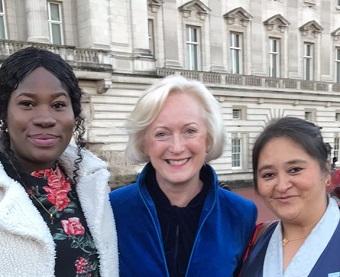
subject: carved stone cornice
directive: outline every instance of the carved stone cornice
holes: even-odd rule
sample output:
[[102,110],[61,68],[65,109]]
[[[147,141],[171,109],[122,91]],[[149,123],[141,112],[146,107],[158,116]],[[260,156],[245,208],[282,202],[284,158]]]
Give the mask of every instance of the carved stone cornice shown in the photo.
[[271,31],[275,29],[275,28],[279,30],[280,32],[284,32],[284,31],[288,26],[290,24],[288,20],[284,18],[281,14],[277,14],[269,18],[263,22],[266,27],[268,31]]
[[331,33],[331,34],[333,37],[335,41],[340,41],[340,27],[338,28]]
[[321,25],[317,22],[315,20],[311,20],[300,27],[299,29],[304,37],[305,36],[311,35],[314,37],[315,37],[320,33],[321,33],[323,29]]
[[160,0],[148,0],[148,4],[149,10],[153,13],[157,13],[159,9],[162,4],[162,1]]
[[240,7],[239,7],[230,11],[223,15],[223,16],[226,20],[227,24],[233,25],[234,24],[239,24],[245,27],[247,26],[252,17],[244,8]]
[[187,18],[193,15],[193,11],[194,13],[196,10],[197,15],[201,21],[204,21],[209,12],[211,11],[209,7],[199,0],[192,0],[183,5],[178,8],[180,12],[182,12],[184,18]]

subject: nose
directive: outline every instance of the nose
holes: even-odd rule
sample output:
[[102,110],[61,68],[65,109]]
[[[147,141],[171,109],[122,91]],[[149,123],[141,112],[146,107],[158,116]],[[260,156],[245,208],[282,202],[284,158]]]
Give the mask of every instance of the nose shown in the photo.
[[174,134],[172,140],[170,147],[170,152],[175,153],[181,153],[184,149],[184,143],[183,139],[180,135]]
[[45,128],[51,127],[55,125],[56,124],[56,120],[49,108],[50,107],[46,107],[35,110],[37,111],[33,119],[33,124],[40,127]]
[[282,193],[287,191],[292,185],[290,178],[290,176],[286,174],[279,174],[277,180],[276,186],[275,187],[278,192],[282,192]]

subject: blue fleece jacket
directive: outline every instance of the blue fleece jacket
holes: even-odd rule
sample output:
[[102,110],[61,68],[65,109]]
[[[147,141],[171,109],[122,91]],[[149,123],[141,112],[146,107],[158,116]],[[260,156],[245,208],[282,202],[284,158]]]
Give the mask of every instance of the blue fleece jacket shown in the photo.
[[[211,187],[206,197],[200,218],[199,225],[188,263],[186,277],[193,277],[205,276],[223,277],[234,276],[239,265],[245,248],[254,228],[257,214],[255,204],[219,186],[216,174],[210,166],[206,165],[208,169],[208,177],[211,181]],[[120,277],[136,277],[140,276],[157,277],[169,277],[163,245],[161,230],[155,205],[148,192],[145,185],[145,177],[151,165],[147,164],[138,177],[136,183],[124,187],[111,192],[110,199],[115,218],[118,237]]]

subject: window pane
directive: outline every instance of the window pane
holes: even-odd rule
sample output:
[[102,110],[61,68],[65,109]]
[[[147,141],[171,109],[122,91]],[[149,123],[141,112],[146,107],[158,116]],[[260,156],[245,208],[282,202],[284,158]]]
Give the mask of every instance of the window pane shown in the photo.
[[0,39],[4,39],[6,38],[5,35],[5,30],[4,21],[4,17],[2,16],[0,16]]
[[338,58],[336,58],[339,62],[340,60],[340,48],[337,48],[336,51],[336,57]]
[[2,0],[0,0],[0,13],[3,13],[4,11],[3,7],[3,3]]
[[188,61],[187,62],[187,68],[191,70],[199,70],[200,64],[199,56],[200,54],[200,47],[199,43],[200,35],[200,31],[199,27],[189,26],[188,25],[186,29],[187,37],[186,44]]
[[51,20],[60,21],[59,6],[59,5],[54,3],[50,3],[50,14],[51,18],[50,18]]
[[241,110],[239,109],[233,109],[233,118],[236,119],[241,119]]
[[334,140],[334,144],[333,155],[334,157],[338,157],[339,153],[339,139],[337,136]]
[[336,82],[339,83],[340,83],[340,62],[337,62],[336,67],[336,72],[337,70],[336,75],[337,73],[336,77],[337,75]]
[[154,24],[152,19],[148,19],[148,28],[149,44],[149,48],[152,55],[154,55],[154,27],[153,23]]
[[52,22],[51,26],[52,36],[52,43],[58,44],[62,44],[61,37],[61,29],[59,24],[53,24]]
[[272,71],[272,77],[276,78],[277,76],[276,67],[277,69],[277,57],[278,56],[274,55],[272,56],[273,60],[272,68],[273,66]]
[[239,167],[241,166],[240,159],[241,155],[240,154],[240,139],[238,138],[233,138],[232,141],[232,167]]
[[273,52],[277,52],[277,41],[274,39],[272,39],[272,43],[273,45],[272,50]]

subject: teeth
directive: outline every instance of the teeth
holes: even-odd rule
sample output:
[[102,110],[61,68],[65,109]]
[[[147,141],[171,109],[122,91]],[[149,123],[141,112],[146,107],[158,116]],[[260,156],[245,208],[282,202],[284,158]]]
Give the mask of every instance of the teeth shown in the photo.
[[170,165],[175,165],[173,166],[181,165],[185,164],[189,159],[183,159],[179,160],[167,160]]

